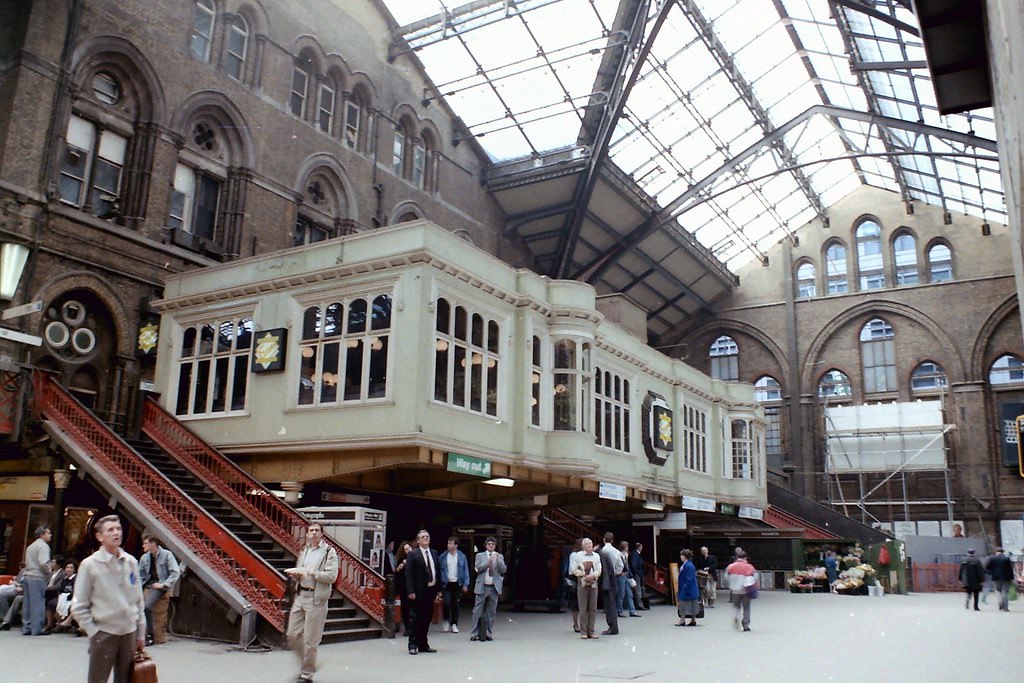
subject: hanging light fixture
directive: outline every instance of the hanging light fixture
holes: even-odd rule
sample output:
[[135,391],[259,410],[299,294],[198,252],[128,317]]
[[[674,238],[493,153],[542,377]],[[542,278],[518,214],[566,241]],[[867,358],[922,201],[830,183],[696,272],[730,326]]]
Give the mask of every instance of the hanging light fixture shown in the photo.
[[30,251],[28,247],[22,244],[12,243],[2,243],[0,247],[0,299],[7,301],[13,300]]

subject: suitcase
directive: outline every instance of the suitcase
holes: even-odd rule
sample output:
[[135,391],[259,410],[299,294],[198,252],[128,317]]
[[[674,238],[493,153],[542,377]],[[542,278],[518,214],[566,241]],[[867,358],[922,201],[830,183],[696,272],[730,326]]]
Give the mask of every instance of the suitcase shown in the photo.
[[152,660],[147,652],[143,651],[134,653],[134,655],[131,679],[132,683],[158,683],[156,664]]

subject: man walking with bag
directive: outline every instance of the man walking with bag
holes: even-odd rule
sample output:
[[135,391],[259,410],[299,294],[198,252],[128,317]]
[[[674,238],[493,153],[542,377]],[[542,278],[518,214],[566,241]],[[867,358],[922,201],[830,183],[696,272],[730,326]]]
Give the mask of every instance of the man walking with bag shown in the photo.
[[95,536],[102,546],[82,562],[79,568],[72,601],[72,616],[89,638],[89,658],[88,683],[106,683],[112,669],[114,673],[114,683],[130,683],[132,676],[133,653],[144,649],[146,625],[142,587],[137,561],[120,547],[122,540],[122,527],[118,515],[107,515],[96,521]]
[[336,551],[323,540],[323,531],[321,525],[313,522],[306,529],[306,544],[300,553],[295,567],[284,571],[297,579],[298,583],[289,616],[287,638],[290,646],[301,661],[300,683],[310,683],[315,673],[318,648],[323,634],[328,608],[328,604],[338,573],[339,563]]

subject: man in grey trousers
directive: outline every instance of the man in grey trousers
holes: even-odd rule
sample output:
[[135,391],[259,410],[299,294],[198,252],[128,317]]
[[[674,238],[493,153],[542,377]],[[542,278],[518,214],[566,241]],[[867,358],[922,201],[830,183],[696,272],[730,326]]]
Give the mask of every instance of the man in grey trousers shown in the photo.
[[476,554],[474,563],[477,574],[474,588],[475,600],[472,617],[471,641],[493,641],[493,625],[507,567],[503,556],[496,551],[496,538],[487,536],[484,550]]
[[88,683],[106,683],[113,668],[115,683],[131,683],[133,653],[144,650],[146,627],[142,586],[136,559],[121,549],[122,527],[118,515],[107,515],[98,520],[94,528],[101,547],[81,563],[76,580],[71,611],[76,622],[89,638],[89,660]]
[[284,571],[298,580],[298,586],[289,615],[287,638],[290,646],[301,661],[300,683],[312,682],[317,667],[316,663],[318,647],[322,638],[328,609],[328,604],[339,569],[339,561],[336,551],[323,540],[323,531],[320,524],[311,522],[306,531],[306,544],[300,553],[295,567]]
[[26,548],[24,574],[23,635],[45,635],[49,631],[44,631],[45,623],[45,590],[51,577],[50,565],[50,548],[49,543],[52,537],[51,529],[44,525],[35,529],[35,540]]

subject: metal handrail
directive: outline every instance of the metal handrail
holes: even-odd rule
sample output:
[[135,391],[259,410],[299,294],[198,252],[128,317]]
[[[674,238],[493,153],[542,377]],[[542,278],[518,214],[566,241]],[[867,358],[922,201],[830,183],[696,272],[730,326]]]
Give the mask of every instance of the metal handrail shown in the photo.
[[[189,470],[283,547],[297,556],[301,551],[303,541],[294,532],[306,526],[309,522],[291,507],[282,501],[265,486],[199,437],[153,400],[149,398],[144,405],[142,431],[168,454]],[[358,557],[332,539],[325,540],[339,555],[339,572],[335,588],[380,624],[384,623],[385,584],[383,578]]]
[[55,424],[74,439],[94,462],[112,475],[128,493],[147,509],[148,513],[173,533],[215,572],[236,589],[269,623],[280,631],[284,631],[285,621],[280,602],[285,592],[285,581],[257,555],[236,540],[202,509],[165,480],[159,472],[51,377],[41,371],[33,374],[37,413]]

